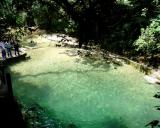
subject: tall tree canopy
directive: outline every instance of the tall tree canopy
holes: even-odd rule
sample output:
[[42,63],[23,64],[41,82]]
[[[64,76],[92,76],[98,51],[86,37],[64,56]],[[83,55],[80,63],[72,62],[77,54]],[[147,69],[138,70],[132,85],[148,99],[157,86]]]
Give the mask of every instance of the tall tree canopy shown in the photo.
[[1,28],[6,25],[9,26],[19,26],[17,27],[26,26],[38,26],[44,29],[56,32],[65,32],[74,34],[78,37],[79,41],[79,46],[80,48],[83,44],[87,45],[89,41],[93,41],[96,43],[100,43],[101,47],[115,52],[124,53],[124,51],[128,51],[134,47],[133,42],[138,38],[141,33],[141,28],[145,28],[151,23],[151,19],[157,17],[160,11],[159,8],[160,4],[159,0],[4,0],[0,2],[0,14],[1,18],[0,22]]

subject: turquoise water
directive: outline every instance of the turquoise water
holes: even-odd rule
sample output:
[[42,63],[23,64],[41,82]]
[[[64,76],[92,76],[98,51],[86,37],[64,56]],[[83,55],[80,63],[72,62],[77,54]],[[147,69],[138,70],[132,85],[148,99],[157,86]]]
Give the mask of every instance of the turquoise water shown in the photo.
[[73,123],[79,128],[142,128],[149,122],[155,119],[159,119],[159,113],[155,110],[154,106],[158,105],[158,100],[152,97],[157,91],[154,85],[147,84],[143,77],[143,74],[139,72],[130,66],[126,65],[115,68],[115,66],[111,64],[106,64],[106,61],[91,60],[86,58],[82,58],[68,54],[73,49],[53,48],[44,48],[29,51],[31,59],[27,61],[19,63],[11,67],[13,86],[14,90],[14,94],[27,104],[36,103],[43,107],[47,110],[49,115],[55,118],[60,120],[65,123]]

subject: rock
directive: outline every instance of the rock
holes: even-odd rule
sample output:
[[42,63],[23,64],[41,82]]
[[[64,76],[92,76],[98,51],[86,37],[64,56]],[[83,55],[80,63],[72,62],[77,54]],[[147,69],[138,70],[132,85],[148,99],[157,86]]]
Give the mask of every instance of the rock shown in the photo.
[[19,50],[21,51],[19,52],[26,53],[27,49],[25,48],[20,48]]
[[71,123],[72,124],[68,124],[67,128],[77,128],[77,126],[75,124]]
[[148,83],[155,84],[160,84],[160,80],[159,80],[156,78],[152,76],[147,76],[147,74],[144,78],[146,79]]
[[[158,93],[153,96],[153,97],[158,98],[160,98],[160,93],[158,91]],[[159,105],[158,107],[160,107]]]
[[56,47],[61,47],[63,45],[59,44],[55,44]]

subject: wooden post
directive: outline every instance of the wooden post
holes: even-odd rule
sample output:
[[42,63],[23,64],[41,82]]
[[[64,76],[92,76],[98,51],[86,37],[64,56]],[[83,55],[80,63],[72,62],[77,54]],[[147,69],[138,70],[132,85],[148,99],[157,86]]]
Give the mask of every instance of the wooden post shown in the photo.
[[6,83],[4,70],[5,67],[2,65],[0,66],[0,70],[2,74],[2,84],[5,84]]
[[8,95],[9,99],[13,99],[13,92],[12,88],[11,77],[9,73],[6,73],[6,81],[8,89]]

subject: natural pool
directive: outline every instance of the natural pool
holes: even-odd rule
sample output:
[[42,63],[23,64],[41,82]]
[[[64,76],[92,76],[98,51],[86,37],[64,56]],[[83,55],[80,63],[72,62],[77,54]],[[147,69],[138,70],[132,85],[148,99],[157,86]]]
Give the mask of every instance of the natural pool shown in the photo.
[[147,84],[143,78],[143,74],[128,65],[121,66],[114,69],[114,66],[106,63],[105,61],[95,61],[85,58],[81,58],[75,55],[75,56],[71,54],[73,49],[58,48],[50,47],[46,47],[28,51],[28,53],[31,57],[31,59],[27,61],[16,64],[11,67],[13,85],[14,93],[18,98],[26,104],[38,103],[38,104],[47,110],[49,115],[55,118],[60,120],[65,123],[73,123],[79,128],[142,128],[149,122],[155,119],[159,119],[159,113],[155,110],[154,106],[158,105],[158,100],[152,97],[157,91],[154,85]]

